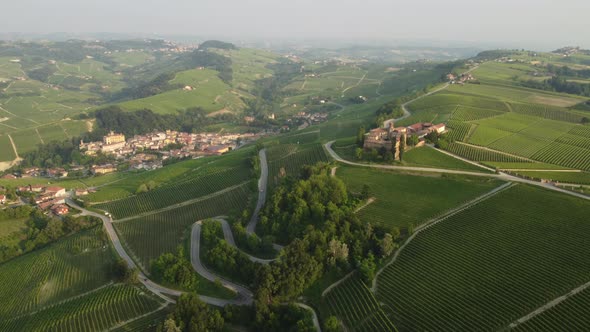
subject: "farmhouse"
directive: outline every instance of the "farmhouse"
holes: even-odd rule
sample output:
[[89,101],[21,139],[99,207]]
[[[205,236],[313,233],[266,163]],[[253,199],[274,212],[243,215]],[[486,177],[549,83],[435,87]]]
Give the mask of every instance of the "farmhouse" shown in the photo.
[[4,195],[0,195],[0,204],[5,204],[6,202],[6,196]]
[[400,140],[407,138],[408,135],[415,135],[421,138],[432,132],[440,134],[446,130],[446,125],[442,123],[435,125],[431,123],[418,123],[405,127],[394,127],[394,121],[388,121],[388,128],[378,128],[370,130],[369,133],[365,134],[364,143],[363,147],[366,149],[379,149],[384,148],[388,151],[393,151],[395,159],[399,159]]
[[52,212],[57,215],[60,216],[64,215],[69,213],[69,207],[64,204],[57,204],[59,205],[54,205],[51,209]]
[[104,165],[95,165],[91,167],[91,170],[92,174],[96,175],[97,174],[106,174],[111,173],[116,171],[116,167],[114,165],[110,164],[106,164]]

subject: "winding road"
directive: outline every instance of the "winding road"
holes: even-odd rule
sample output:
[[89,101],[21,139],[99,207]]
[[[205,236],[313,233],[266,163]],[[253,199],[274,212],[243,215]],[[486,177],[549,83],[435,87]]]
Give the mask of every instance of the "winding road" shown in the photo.
[[266,155],[266,149],[261,149],[259,152],[259,158],[260,162],[261,174],[258,183],[259,192],[257,204],[255,208],[254,212],[246,228],[247,234],[253,234],[255,233],[260,211],[264,204],[266,200],[267,185],[268,179],[268,165]]

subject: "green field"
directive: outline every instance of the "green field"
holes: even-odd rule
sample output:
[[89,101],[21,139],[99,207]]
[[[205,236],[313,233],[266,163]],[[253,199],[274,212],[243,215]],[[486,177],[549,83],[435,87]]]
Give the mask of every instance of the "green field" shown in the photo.
[[452,157],[440,152],[436,149],[424,146],[426,147],[413,148],[403,154],[403,161],[399,165],[406,166],[428,167],[463,170],[478,172],[487,172],[480,167],[473,165]]
[[319,162],[328,162],[329,160],[327,155],[322,145],[321,144],[299,145],[290,144],[292,145],[278,145],[272,146],[267,149],[267,156],[269,171],[269,183],[271,186],[278,185],[282,177],[287,176],[298,176],[300,173],[301,167],[305,165],[313,165]]
[[498,186],[500,182],[483,178],[469,178],[449,177],[437,175],[421,176],[402,174],[396,172],[358,167],[340,166],[337,171],[337,176],[342,179],[351,191],[360,193],[363,185],[368,184],[370,188],[370,195],[377,199],[359,212],[359,217],[364,221],[391,226],[400,227],[418,226],[429,219],[485,193]]
[[590,330],[590,291],[586,290],[567,298],[567,300],[550,309],[538,315],[524,323],[510,330],[517,331],[586,331]]
[[9,137],[5,135],[1,135],[3,136],[0,136],[0,161],[11,161],[15,159],[16,157]]
[[322,299],[322,306],[326,308],[326,312],[321,313],[326,317],[333,315],[341,319],[347,330],[354,331],[396,331],[395,327],[383,310],[380,303],[376,300],[374,296],[364,283],[357,276],[352,276],[342,283],[327,293]]
[[163,300],[142,289],[124,284],[120,284],[107,287],[77,298],[40,310],[34,314],[5,320],[0,322],[0,329],[7,331],[69,331],[73,332],[84,331],[103,331],[139,316],[157,309],[162,305]]
[[172,185],[178,183],[184,182],[202,176],[216,172],[238,167],[250,167],[250,163],[248,159],[252,151],[252,147],[245,147],[222,156],[217,156],[184,161],[172,164],[160,169],[151,171],[129,172],[111,174],[82,180],[86,186],[100,186],[99,191],[83,198],[86,201],[95,203],[104,202],[120,199],[134,195],[137,191],[140,185],[148,183],[152,180],[158,186]]
[[453,216],[419,234],[401,253],[396,262],[386,268],[377,280],[377,299],[383,302],[395,325],[402,331],[417,330],[500,330],[512,322],[550,301],[589,281],[590,266],[586,263],[590,248],[586,235],[590,229],[587,216],[590,211],[590,205],[587,201],[562,194],[523,185],[517,185]]
[[0,321],[5,321],[11,318],[33,312],[89,291],[106,284],[112,279],[110,269],[114,260],[113,252],[108,242],[99,235],[102,231],[101,226],[70,236],[51,245],[16,258],[0,265],[0,280],[9,281],[3,283],[0,287],[0,296],[3,300],[0,306]]
[[115,228],[125,245],[128,251],[142,267],[144,271],[149,271],[150,261],[164,253],[175,252],[177,247],[190,232],[189,227],[197,221],[215,216],[237,214],[247,207],[253,193],[244,185],[218,195],[184,206],[126,221],[114,223]]
[[250,170],[244,167],[239,167],[217,172],[192,178],[185,181],[163,186],[151,191],[126,198],[102,204],[95,205],[96,208],[110,212],[115,219],[121,219],[150,211],[159,209],[203,196],[209,195],[229,187],[242,184],[251,178]]
[[483,162],[503,162],[508,163],[513,162],[524,163],[528,161],[526,159],[511,155],[495,151],[480,148],[476,146],[458,143],[452,143],[447,147],[448,151],[454,154],[471,160]]

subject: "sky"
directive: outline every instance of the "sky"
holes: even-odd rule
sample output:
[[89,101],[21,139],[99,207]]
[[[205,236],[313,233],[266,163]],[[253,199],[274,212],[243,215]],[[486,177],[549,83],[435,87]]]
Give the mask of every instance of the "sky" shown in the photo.
[[232,40],[244,39],[303,40],[336,40],[356,42],[371,41],[461,41],[500,47],[520,47],[539,46],[549,48],[575,44],[590,49],[590,0],[354,0],[105,0],[4,0],[0,12],[0,31],[22,33],[92,33],[99,32],[122,33],[191,35]]

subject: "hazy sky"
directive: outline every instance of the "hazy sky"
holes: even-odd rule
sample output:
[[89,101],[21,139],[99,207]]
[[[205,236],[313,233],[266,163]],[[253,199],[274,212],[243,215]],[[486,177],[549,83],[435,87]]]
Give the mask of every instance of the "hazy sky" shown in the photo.
[[353,0],[119,0],[2,0],[0,15],[0,32],[44,33],[57,32],[99,32],[181,34],[237,39],[242,38],[329,39],[333,38],[361,42],[365,40],[404,40],[423,39],[503,43],[507,45],[545,45],[549,46],[576,45],[590,48],[590,0]]

